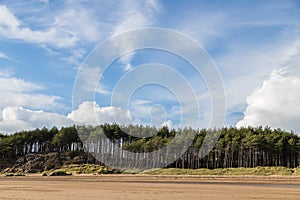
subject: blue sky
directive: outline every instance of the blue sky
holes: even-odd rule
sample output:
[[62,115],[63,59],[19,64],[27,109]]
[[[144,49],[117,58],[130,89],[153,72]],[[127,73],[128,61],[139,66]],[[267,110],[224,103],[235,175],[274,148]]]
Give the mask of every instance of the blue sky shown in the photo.
[[[154,0],[136,1],[132,0],[116,1],[54,1],[48,0],[32,1],[0,1],[0,132],[10,132],[26,129],[68,125],[76,123],[101,123],[114,121],[113,113],[119,115],[121,123],[129,123],[134,119],[145,124],[154,123],[157,119],[157,126],[164,123],[174,127],[179,126],[180,109],[176,96],[167,89],[156,85],[145,86],[131,96],[129,110],[111,104],[112,90],[123,75],[141,65],[153,62],[171,66],[191,82],[200,87],[193,87],[199,99],[201,112],[198,120],[209,121],[211,106],[207,88],[203,79],[195,73],[187,62],[167,52],[146,50],[136,51],[131,55],[123,56],[114,62],[103,75],[96,92],[95,102],[84,102],[78,107],[72,109],[72,100],[73,88],[80,65],[96,46],[110,37],[134,29],[146,27],[158,27],[176,30],[193,39],[203,47],[216,65],[223,80],[226,100],[225,126],[256,126],[263,125],[299,132],[300,108],[300,11],[300,2],[296,0],[268,1],[192,1]],[[93,71],[87,71],[87,80],[98,81]],[[134,41],[126,41],[125,45],[134,47]],[[96,119],[90,114],[93,110],[96,114]],[[193,110],[194,106],[192,102],[189,109]]]

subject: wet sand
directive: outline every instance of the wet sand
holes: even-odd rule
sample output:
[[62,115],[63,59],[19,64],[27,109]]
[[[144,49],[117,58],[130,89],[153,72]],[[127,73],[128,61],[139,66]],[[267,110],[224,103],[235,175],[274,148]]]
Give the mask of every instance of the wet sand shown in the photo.
[[278,176],[274,177],[236,176],[163,176],[141,175],[103,175],[99,176],[89,175],[80,175],[65,177],[43,177],[39,175],[20,177],[8,177],[0,176],[0,200],[14,199],[19,200],[26,200],[57,199],[61,200],[68,199],[72,200],[93,199],[107,199],[111,200],[120,199],[124,200],[139,199],[150,200],[165,199],[184,199],[188,200],[193,199],[203,199],[210,200],[214,199],[231,200],[250,199],[277,200],[296,200],[300,199],[300,177],[282,177]]

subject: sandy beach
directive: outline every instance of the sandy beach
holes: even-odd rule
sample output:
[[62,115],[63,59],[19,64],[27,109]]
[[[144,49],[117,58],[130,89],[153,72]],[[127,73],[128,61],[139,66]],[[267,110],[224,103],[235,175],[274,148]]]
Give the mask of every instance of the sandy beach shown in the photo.
[[0,199],[5,200],[10,200],[14,199],[18,200],[65,199],[75,200],[86,199],[142,199],[146,200],[157,199],[204,199],[208,200],[215,199],[231,200],[246,199],[260,199],[265,200],[272,199],[276,200],[289,199],[300,199],[300,177],[283,177],[279,176],[269,177],[245,176],[164,176],[142,175],[80,175],[65,177],[43,177],[39,175],[33,175],[22,177],[0,177]]

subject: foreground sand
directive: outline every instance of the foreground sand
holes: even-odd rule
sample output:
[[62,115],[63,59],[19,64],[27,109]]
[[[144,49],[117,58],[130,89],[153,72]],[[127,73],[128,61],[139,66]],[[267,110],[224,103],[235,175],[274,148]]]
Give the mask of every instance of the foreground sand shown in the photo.
[[15,199],[19,200],[56,199],[62,200],[67,199],[73,200],[90,199],[123,199],[121,200],[142,199],[148,200],[155,199],[183,199],[187,200],[194,199],[204,199],[208,200],[215,199],[229,200],[242,199],[260,199],[267,200],[272,199],[277,200],[289,199],[296,200],[300,199],[300,177],[271,177],[235,176],[231,177],[227,176],[166,176],[132,175],[111,175],[95,176],[91,175],[62,177],[43,177],[35,175],[36,176],[16,177],[0,177],[0,200]]

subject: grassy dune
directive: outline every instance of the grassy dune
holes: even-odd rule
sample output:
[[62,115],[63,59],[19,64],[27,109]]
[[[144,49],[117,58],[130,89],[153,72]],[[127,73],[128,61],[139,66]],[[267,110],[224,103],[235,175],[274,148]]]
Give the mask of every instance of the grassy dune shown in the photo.
[[300,176],[300,168],[273,167],[266,167],[244,168],[231,168],[207,169],[203,168],[199,169],[189,169],[167,168],[160,169],[142,170],[134,170],[136,169],[121,171],[112,169],[108,167],[90,164],[86,164],[82,165],[69,165],[63,166],[60,170],[64,171],[68,173],[79,174],[136,174],[159,175],[230,175],[228,176],[237,175],[241,175],[264,176],[269,176],[273,175],[284,176]]
[[[65,165],[58,169],[46,171],[40,174],[51,174],[57,172],[63,172],[69,174],[92,174],[96,175],[101,174],[135,174],[158,175],[191,175],[218,176],[222,175],[227,176],[272,176],[300,176],[300,168],[272,167],[266,167],[244,168],[228,168],[208,169],[204,168],[196,169],[189,169],[167,168],[162,168],[146,170],[137,169],[123,170],[117,170],[109,167],[92,164],[73,164],[69,165]],[[9,176],[18,176],[19,173],[3,173]]]
[[203,169],[205,168],[197,169],[178,169],[174,168],[164,169],[157,169],[147,170],[142,172],[143,174],[158,175],[243,175],[264,176],[276,175],[285,176],[300,176],[300,168],[296,168],[276,167],[258,167],[254,168],[228,168],[220,169],[222,168],[216,169]]

